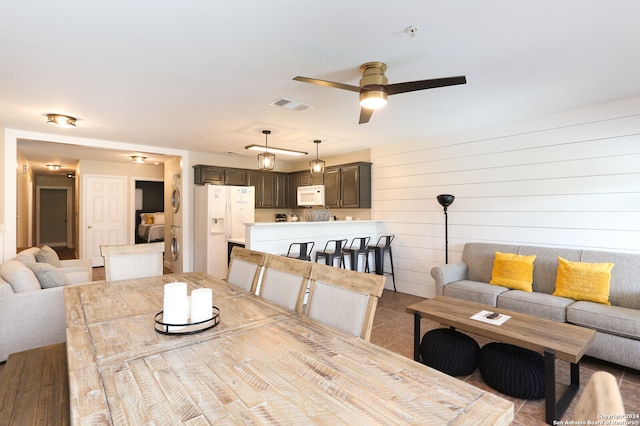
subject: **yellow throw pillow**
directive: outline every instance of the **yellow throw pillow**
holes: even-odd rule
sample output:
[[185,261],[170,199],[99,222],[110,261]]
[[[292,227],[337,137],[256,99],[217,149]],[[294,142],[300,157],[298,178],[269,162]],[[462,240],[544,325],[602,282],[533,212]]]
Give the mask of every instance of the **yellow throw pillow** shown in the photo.
[[573,262],[558,256],[558,264],[556,282],[556,287],[553,295],[578,300],[591,301],[607,305],[611,305],[609,298],[611,272],[614,265],[613,263],[597,263]]
[[490,284],[502,286],[517,290],[532,292],[533,272],[533,264],[536,257],[535,255],[526,256],[509,253],[496,252],[495,255]]
[[154,215],[152,214],[145,214],[145,224],[153,224],[154,222]]

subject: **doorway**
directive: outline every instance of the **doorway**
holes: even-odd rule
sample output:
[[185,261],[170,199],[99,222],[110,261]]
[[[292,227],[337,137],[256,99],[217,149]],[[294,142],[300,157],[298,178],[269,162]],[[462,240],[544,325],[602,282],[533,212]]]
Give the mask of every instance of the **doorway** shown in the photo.
[[72,202],[71,188],[63,187],[38,186],[36,192],[36,245],[47,245],[53,247],[73,247],[72,238],[72,222],[71,218]]

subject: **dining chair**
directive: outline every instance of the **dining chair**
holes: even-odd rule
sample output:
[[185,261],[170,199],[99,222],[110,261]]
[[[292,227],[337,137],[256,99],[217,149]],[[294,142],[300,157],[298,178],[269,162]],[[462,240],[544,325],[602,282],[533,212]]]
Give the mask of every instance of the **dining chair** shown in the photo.
[[163,274],[163,262],[164,242],[159,242],[155,243],[150,243],[130,245],[100,245],[101,254],[104,258],[105,276],[105,281],[108,282],[120,280],[147,277],[158,276]]
[[592,375],[582,393],[574,409],[574,419],[577,421],[587,421],[591,420],[596,421],[602,421],[603,413],[614,418],[623,419],[625,414],[624,406],[616,378],[610,373],[603,371],[596,371]]
[[228,283],[241,288],[246,291],[255,294],[257,285],[260,278],[263,262],[264,264],[265,253],[251,250],[236,245],[232,250],[226,280]]
[[368,341],[370,339],[377,302],[383,291],[386,280],[385,276],[342,269],[318,263],[312,263],[310,289],[307,306],[303,313],[307,314],[310,318],[364,339]]
[[297,259],[271,254],[267,254],[265,259],[264,270],[259,286],[258,295],[263,298],[291,310],[298,312],[302,311],[304,300],[310,277],[312,263]]

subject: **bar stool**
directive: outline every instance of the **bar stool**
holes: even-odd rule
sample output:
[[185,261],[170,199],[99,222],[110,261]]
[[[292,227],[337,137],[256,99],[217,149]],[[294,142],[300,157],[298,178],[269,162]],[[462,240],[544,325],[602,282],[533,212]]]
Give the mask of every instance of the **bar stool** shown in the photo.
[[[395,291],[397,291],[395,281],[391,243],[395,237],[394,235],[381,235],[374,246],[367,247],[374,252],[375,262],[375,268],[376,274],[381,275],[386,275],[392,277],[393,286]],[[385,252],[388,252],[391,266],[391,272],[384,272],[384,256]]]
[[[346,239],[339,240],[330,240],[326,242],[325,248],[321,251],[317,251],[315,257],[316,263],[320,257],[324,258],[327,265],[333,266],[335,258],[340,260],[339,266],[343,269],[345,264],[344,259],[345,254],[343,247],[347,244],[348,240]],[[334,249],[330,251],[329,247],[332,243],[334,245]]]
[[[296,258],[300,260],[311,261],[311,254],[313,250],[315,243],[313,242],[299,242],[297,243],[291,243],[287,252],[286,257]],[[297,247],[296,251],[295,249],[292,255],[292,249]],[[297,256],[295,253],[297,252]]]
[[349,247],[343,250],[346,254],[350,255],[350,266],[351,270],[358,271],[359,256],[364,253],[365,259],[364,272],[369,272],[369,265],[368,261],[369,255],[369,249],[368,245],[371,237],[359,237],[353,239]]

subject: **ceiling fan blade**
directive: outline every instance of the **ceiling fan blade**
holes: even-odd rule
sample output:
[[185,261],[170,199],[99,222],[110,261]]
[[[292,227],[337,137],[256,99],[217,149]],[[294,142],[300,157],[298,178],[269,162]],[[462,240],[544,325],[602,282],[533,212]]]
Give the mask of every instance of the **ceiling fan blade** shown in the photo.
[[450,77],[416,81],[400,83],[385,85],[385,92],[389,95],[397,94],[421,90],[455,85],[466,84],[466,76],[457,76],[455,77]]
[[359,86],[355,86],[346,84],[329,81],[299,76],[293,77],[293,80],[298,81],[310,83],[323,86],[336,88],[346,90],[357,92],[359,93],[361,89]]
[[368,123],[374,111],[374,109],[370,109],[364,108],[361,107],[360,114],[359,124],[364,124]]

